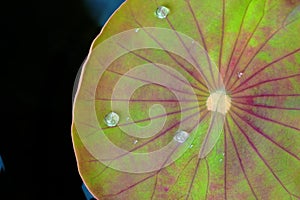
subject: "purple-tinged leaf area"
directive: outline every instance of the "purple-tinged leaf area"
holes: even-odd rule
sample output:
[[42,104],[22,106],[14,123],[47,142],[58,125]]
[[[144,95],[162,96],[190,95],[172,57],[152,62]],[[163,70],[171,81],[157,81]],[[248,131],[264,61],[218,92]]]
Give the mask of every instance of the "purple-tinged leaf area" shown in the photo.
[[[200,199],[300,199],[300,36],[300,0],[213,0],[209,1],[187,0],[127,0],[113,15],[93,43],[87,60],[84,65],[73,108],[72,137],[80,175],[91,192],[98,199],[112,200],[119,199]],[[230,99],[228,111],[222,114],[211,109],[208,103],[212,93],[225,91]],[[114,126],[108,126],[105,117],[112,111],[117,113],[120,119]],[[163,20],[156,17],[155,13],[159,6],[164,6],[171,10]],[[163,34],[159,36],[155,30],[148,27],[163,28],[173,31],[170,35]],[[189,136],[178,141],[175,137],[178,132],[184,130]],[[134,30],[132,34],[114,36],[130,30]],[[174,50],[180,48],[180,54]],[[182,36],[187,35],[191,40]],[[98,72],[101,76],[95,77]]]

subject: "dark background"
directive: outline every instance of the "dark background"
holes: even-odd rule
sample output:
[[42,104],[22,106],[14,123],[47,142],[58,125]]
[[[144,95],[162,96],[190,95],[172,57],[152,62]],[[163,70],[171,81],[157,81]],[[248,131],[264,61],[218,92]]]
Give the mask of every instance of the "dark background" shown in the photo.
[[0,47],[2,60],[1,69],[1,99],[2,129],[0,135],[0,151],[5,167],[5,171],[0,173],[0,200],[13,199],[85,199],[81,187],[82,181],[78,172],[71,139],[72,105],[72,89],[77,72],[88,53],[92,41],[102,29],[98,22],[91,17],[82,0],[63,0],[44,5],[39,2],[24,1],[20,2],[10,1],[9,5],[1,6],[3,16],[1,22],[1,43]]
[[81,188],[82,181],[79,175],[72,144],[71,137],[72,91],[76,75],[87,54],[93,39],[97,36],[101,29],[100,25],[96,21],[92,19],[83,1],[78,0],[71,2],[61,1],[59,5],[53,13],[53,17],[55,24],[51,25],[54,28],[48,32],[49,36],[49,74],[54,71],[55,72],[47,82],[52,82],[52,87],[54,90],[50,98],[51,103],[49,109],[53,111],[51,118],[51,122],[55,123],[56,130],[51,131],[48,143],[49,147],[48,154],[48,167],[51,178],[51,184],[48,185],[48,190],[47,197],[50,199],[73,199],[85,199],[84,194]]

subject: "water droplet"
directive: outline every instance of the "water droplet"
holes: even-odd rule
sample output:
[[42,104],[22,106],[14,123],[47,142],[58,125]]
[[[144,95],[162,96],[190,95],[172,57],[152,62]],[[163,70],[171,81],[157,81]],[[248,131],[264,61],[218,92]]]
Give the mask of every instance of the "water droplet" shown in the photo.
[[104,119],[105,124],[110,127],[113,127],[117,125],[119,121],[119,116],[118,114],[114,112],[111,112],[107,114]]
[[244,75],[243,74],[242,72],[238,72],[238,78],[240,78]]
[[133,144],[137,144],[138,142],[138,140],[134,140]]
[[222,155],[225,156],[225,153],[223,151]]
[[222,157],[219,161],[220,162],[222,162],[223,161]]
[[139,30],[139,28],[137,28],[136,27],[135,32],[138,32]]
[[175,135],[173,139],[178,142],[180,143],[184,143],[189,136],[189,134],[187,132],[183,131],[177,131],[175,134]]
[[163,19],[166,18],[170,11],[167,7],[163,6],[159,6],[156,11],[155,13],[156,15],[159,19]]
[[194,145],[192,143],[189,148],[192,148]]

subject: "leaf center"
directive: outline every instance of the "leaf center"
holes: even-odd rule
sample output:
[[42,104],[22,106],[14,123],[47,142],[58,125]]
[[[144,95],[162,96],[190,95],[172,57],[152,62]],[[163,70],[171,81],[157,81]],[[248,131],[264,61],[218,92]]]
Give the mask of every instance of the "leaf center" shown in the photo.
[[212,93],[211,93],[207,100],[206,105],[208,110],[213,111],[215,111],[221,113],[225,115],[229,110],[231,106],[231,98],[223,91],[217,91]]

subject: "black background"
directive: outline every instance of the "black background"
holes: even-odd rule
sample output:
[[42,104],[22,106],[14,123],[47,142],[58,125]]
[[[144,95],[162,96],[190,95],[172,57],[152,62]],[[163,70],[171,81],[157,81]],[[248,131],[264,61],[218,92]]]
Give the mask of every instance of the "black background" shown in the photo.
[[0,172],[0,199],[85,199],[81,186],[82,182],[78,172],[71,139],[72,105],[72,88],[78,70],[87,54],[92,41],[98,34],[102,28],[91,19],[86,8],[81,0],[67,1],[63,0],[44,5],[40,2],[25,1],[21,2],[10,1],[9,5],[1,6],[3,16],[1,22],[1,53],[2,57],[1,78],[1,101],[2,129],[0,135],[0,154],[4,160],[5,172]]

